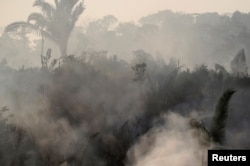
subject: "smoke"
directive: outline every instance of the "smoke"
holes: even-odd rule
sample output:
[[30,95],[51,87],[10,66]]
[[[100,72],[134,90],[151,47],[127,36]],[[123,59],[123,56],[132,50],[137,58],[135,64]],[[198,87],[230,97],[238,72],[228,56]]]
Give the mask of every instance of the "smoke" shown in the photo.
[[[179,60],[183,67],[188,68],[192,68],[203,63],[211,68],[213,68],[215,63],[222,65],[229,71],[230,69],[230,62],[240,49],[245,48],[247,59],[249,51],[248,49],[250,41],[248,35],[249,23],[249,15],[245,13],[235,12],[229,15],[221,15],[217,13],[208,13],[194,14],[173,12],[169,10],[164,10],[143,17],[137,22],[121,22],[115,17],[110,15],[91,21],[85,25],[80,25],[73,30],[70,39],[68,49],[68,54],[80,55],[86,51],[90,51],[109,50],[109,56],[117,55],[129,62],[133,57],[132,52],[136,50],[141,49],[150,54],[154,57],[161,56],[164,60],[168,61],[173,57]],[[33,40],[33,49],[29,48],[33,38],[28,37],[29,32],[25,34],[27,39],[20,37],[20,33],[15,32],[1,37],[0,40],[0,58],[6,58],[10,66],[16,68],[24,66],[29,67],[40,66],[41,44],[41,39]],[[45,39],[44,51],[49,48],[53,48],[53,56],[58,57],[59,53],[57,46],[49,40]]]
[[[1,97],[2,101],[9,109],[9,113],[14,116],[8,119],[8,123],[17,126],[22,134],[18,137],[22,140],[27,137],[33,143],[31,149],[36,150],[44,160],[59,162],[67,160],[72,156],[79,155],[79,159],[87,155],[91,155],[98,158],[99,154],[94,149],[98,149],[101,143],[100,147],[107,146],[111,151],[116,151],[116,145],[113,145],[117,140],[114,134],[125,122],[134,118],[143,111],[143,107],[142,96],[140,92],[140,88],[136,83],[132,81],[131,70],[129,66],[124,66],[118,65],[119,61],[114,62],[107,60],[115,68],[110,68],[105,63],[105,59],[97,64],[103,65],[103,72],[97,71],[98,67],[94,67],[86,62],[81,63],[80,60],[74,60],[67,62],[61,67],[54,70],[54,72],[32,69],[25,69],[21,71],[7,73],[3,73],[3,81]],[[92,161],[92,158],[86,158],[84,162]],[[96,162],[102,161],[102,159],[98,159]],[[114,69],[119,66],[119,70]],[[104,70],[109,68],[109,72]],[[119,73],[122,69],[123,73]]]
[[162,125],[157,125],[153,128],[148,133],[141,137],[137,144],[130,149],[128,153],[128,165],[139,166],[151,166],[155,165],[160,166],[170,165],[181,166],[187,166],[191,165],[196,166],[201,165],[202,161],[202,155],[205,150],[200,147],[188,123],[188,119],[178,114],[172,112],[163,116],[164,124]]
[[[59,165],[65,163],[73,165],[85,165],[109,166],[126,164],[131,166],[170,165],[182,166],[189,165],[200,165],[203,160],[205,148],[200,147],[199,140],[195,137],[194,130],[190,128],[187,115],[191,114],[198,119],[205,120],[205,126],[209,126],[215,105],[220,94],[223,90],[232,87],[239,91],[232,101],[228,122],[226,146],[245,148],[249,147],[249,97],[249,78],[235,78],[226,72],[222,73],[209,69],[215,62],[222,65],[217,66],[227,65],[238,50],[248,46],[250,42],[245,27],[250,27],[243,19],[249,15],[236,12],[232,17],[208,13],[195,15],[171,12],[167,10],[144,17],[137,23],[120,23],[114,16],[107,16],[101,19],[91,22],[85,27],[76,27],[72,33],[68,51],[77,55],[71,55],[64,59],[51,68],[44,66],[40,70],[41,40],[35,41],[32,49],[25,35],[21,39],[18,33],[5,35],[0,38],[0,57],[4,58],[0,64],[0,98],[2,107],[6,106],[10,110],[2,109],[0,121],[1,130],[0,135],[3,141],[0,141],[0,165],[8,165],[13,161],[12,165],[20,165],[21,161],[29,160],[42,162],[25,165]],[[44,49],[52,48],[52,57],[58,60],[58,48],[46,40],[44,45]],[[205,63],[191,71],[186,68]],[[170,60],[168,65],[164,60]],[[195,113],[190,110],[200,110]],[[31,66],[36,68],[26,68]],[[246,56],[248,51],[246,47]]]

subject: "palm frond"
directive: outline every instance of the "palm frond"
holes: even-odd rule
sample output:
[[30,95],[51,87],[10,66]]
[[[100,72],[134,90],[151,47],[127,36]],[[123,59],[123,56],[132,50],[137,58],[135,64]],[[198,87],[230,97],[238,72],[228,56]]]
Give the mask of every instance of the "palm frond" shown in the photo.
[[41,29],[41,27],[39,27],[36,25],[32,24],[28,22],[22,21],[18,22],[15,22],[5,27],[4,33],[13,32],[17,31],[20,28],[25,28],[27,30],[34,32],[38,35],[40,36],[42,35],[46,38],[51,39],[55,41],[56,41],[55,37],[53,37],[53,35],[49,32]]
[[214,116],[212,120],[212,123],[210,132],[210,136],[213,140],[216,143],[222,145],[224,141],[225,137],[225,132],[226,122],[228,115],[228,108],[229,102],[232,96],[235,92],[234,90],[230,89],[229,89],[225,91],[220,98],[217,104],[216,109]]
[[85,8],[84,7],[82,3],[79,3],[73,10],[70,16],[70,23],[69,28],[71,32],[74,27],[81,14],[82,14]]
[[61,18],[63,15],[63,19],[67,19],[66,20],[70,19],[70,15],[71,15],[73,9],[76,5],[79,0],[60,0],[58,3],[56,10],[57,12],[55,15],[59,16]]
[[36,32],[38,35],[42,35],[47,38],[51,39],[57,43],[61,51],[65,53],[65,48],[67,47],[68,39],[74,27],[77,20],[84,10],[83,3],[78,0],[54,0],[55,5],[51,5],[51,4],[43,0],[35,0],[33,6],[38,7],[42,10],[42,13],[34,13],[30,14],[28,18],[28,22],[23,22],[25,21],[13,23],[6,27],[5,32],[19,30],[18,28],[24,27]]
[[83,12],[85,8],[84,7],[82,3],[79,3],[73,10],[71,16],[71,20],[72,22],[76,22],[79,18],[79,17]]
[[76,5],[79,0],[62,0],[60,1],[62,6],[67,6],[67,8],[71,9]]
[[36,0],[33,4],[34,7],[38,7],[41,8],[41,9],[44,15],[45,13],[46,17],[50,17],[50,19],[53,15],[53,14],[55,11],[56,10],[54,6],[48,3],[43,0]]
[[10,24],[5,27],[4,32],[5,33],[17,31],[19,28],[22,28],[27,26],[27,22],[23,21],[17,21],[19,22],[15,22]]
[[26,21],[30,22],[34,21],[34,25],[36,25],[38,27],[46,27],[50,24],[49,23],[45,17],[43,15],[39,13],[32,13],[28,16],[28,20]]

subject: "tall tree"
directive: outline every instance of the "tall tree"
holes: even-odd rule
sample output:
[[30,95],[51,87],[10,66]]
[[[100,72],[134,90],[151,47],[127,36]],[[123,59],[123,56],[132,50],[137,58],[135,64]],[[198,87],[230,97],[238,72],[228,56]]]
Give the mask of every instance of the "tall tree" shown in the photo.
[[67,47],[70,35],[77,21],[84,10],[83,2],[80,2],[80,0],[55,0],[53,5],[43,0],[35,0],[33,6],[41,9],[42,13],[31,13],[28,17],[27,22],[23,21],[15,22],[8,25],[5,29],[5,33],[7,32],[14,31],[18,29],[23,27],[31,29],[36,31],[43,36],[54,41],[58,46],[60,50],[63,57],[67,56]]

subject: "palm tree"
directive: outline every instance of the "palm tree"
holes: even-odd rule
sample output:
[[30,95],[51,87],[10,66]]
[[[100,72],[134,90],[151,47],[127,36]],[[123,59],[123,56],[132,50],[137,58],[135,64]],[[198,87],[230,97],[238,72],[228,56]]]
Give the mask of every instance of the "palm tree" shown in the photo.
[[79,2],[80,0],[54,0],[55,6],[43,0],[35,0],[33,6],[41,9],[42,13],[31,13],[28,17],[27,22],[23,21],[15,22],[10,24],[5,28],[5,32],[15,31],[20,28],[28,28],[37,32],[41,35],[45,37],[54,41],[58,46],[60,50],[62,57],[67,56],[67,47],[69,38],[72,31],[80,15],[83,13],[84,9],[83,2]]

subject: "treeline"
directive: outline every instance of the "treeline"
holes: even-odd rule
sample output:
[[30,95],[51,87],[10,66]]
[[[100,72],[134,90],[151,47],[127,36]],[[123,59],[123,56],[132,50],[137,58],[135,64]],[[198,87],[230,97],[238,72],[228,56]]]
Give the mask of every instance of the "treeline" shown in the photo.
[[[250,43],[249,39],[250,17],[248,13],[242,13],[237,11],[231,14],[227,14],[221,15],[217,13],[190,14],[184,13],[177,13],[167,10],[143,17],[137,23],[131,22],[121,22],[113,16],[106,16],[100,19],[94,20],[85,25],[79,26],[74,28],[70,38],[68,49],[68,54],[80,55],[85,51],[108,50],[111,55],[117,54],[124,59],[131,59],[133,50],[142,49],[155,56],[161,56],[168,60],[172,57],[176,57],[176,59],[181,59],[183,65],[187,67],[192,67],[196,65],[204,63],[210,67],[217,63],[223,65],[227,70],[230,66],[227,66],[234,56],[241,48],[245,48],[247,57],[249,53],[248,47]],[[39,58],[41,51],[41,41],[40,37],[31,42],[30,39],[34,39],[34,34],[32,35],[27,31],[16,31],[4,35],[0,38],[1,58],[5,57],[11,66],[33,66],[40,65]],[[54,56],[57,52],[59,58],[59,50],[51,41],[46,39],[44,43],[44,52],[53,46]]]

